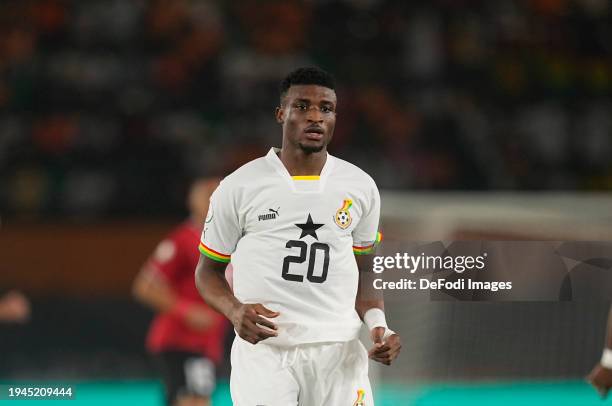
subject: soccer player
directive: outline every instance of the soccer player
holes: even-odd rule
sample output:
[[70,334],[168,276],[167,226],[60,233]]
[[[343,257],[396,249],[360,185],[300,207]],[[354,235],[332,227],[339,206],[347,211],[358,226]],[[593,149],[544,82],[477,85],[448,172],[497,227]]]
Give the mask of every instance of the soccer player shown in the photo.
[[587,379],[600,394],[604,398],[607,396],[608,392],[612,386],[612,308],[611,308],[608,316],[606,345],[604,349],[602,357],[600,361],[593,369],[587,377]]
[[215,386],[215,365],[221,361],[225,336],[228,324],[223,316],[206,305],[197,291],[193,277],[193,272],[198,260],[199,254],[196,248],[211,194],[218,184],[218,179],[201,179],[192,184],[188,198],[190,218],[171,232],[159,245],[140,271],[133,284],[133,293],[137,299],[158,312],[151,325],[147,338],[147,349],[152,354],[161,373],[165,385],[168,405],[179,406],[210,406],[210,396]]
[[[366,283],[359,283],[359,274],[371,275],[371,252],[380,238],[378,231],[380,200],[375,181],[356,166],[328,154],[327,147],[332,137],[336,120],[336,96],[333,77],[318,68],[300,68],[289,74],[281,83],[280,106],[276,110],[276,119],[282,128],[282,148],[271,148],[266,156],[247,163],[223,180],[212,196],[200,243],[201,256],[196,271],[197,286],[205,300],[231,320],[238,335],[233,343],[231,355],[232,369],[230,387],[234,406],[320,406],[361,404],[374,405],[368,377],[368,353],[357,338],[363,319],[369,329],[374,343],[369,353],[370,358],[388,365],[397,357],[401,347],[399,335],[387,328],[382,299],[371,294]],[[223,270],[230,258],[233,265],[233,292],[228,285]]]

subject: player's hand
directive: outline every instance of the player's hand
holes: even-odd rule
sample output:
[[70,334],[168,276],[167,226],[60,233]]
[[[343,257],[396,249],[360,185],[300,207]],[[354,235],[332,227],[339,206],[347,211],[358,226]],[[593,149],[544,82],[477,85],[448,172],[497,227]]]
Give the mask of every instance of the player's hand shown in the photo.
[[196,304],[192,304],[185,311],[184,317],[186,322],[192,329],[200,331],[204,330],[208,328],[213,324],[214,320],[210,313],[208,309],[203,306]]
[[589,383],[597,390],[602,398],[606,398],[609,390],[612,386],[612,370],[605,368],[600,364],[598,363],[591,372],[586,378]]
[[254,344],[271,337],[275,337],[278,335],[277,326],[265,318],[275,318],[280,314],[270,310],[259,304],[242,304],[234,309],[231,315],[230,319],[239,336],[250,343]]
[[371,330],[371,337],[374,345],[369,352],[369,358],[386,365],[390,365],[397,357],[401,349],[401,340],[399,335],[395,333],[383,340],[384,334],[386,329],[383,327],[376,327]]
[[19,291],[12,290],[5,294],[0,300],[0,320],[9,322],[24,323],[30,318],[31,309],[29,300]]

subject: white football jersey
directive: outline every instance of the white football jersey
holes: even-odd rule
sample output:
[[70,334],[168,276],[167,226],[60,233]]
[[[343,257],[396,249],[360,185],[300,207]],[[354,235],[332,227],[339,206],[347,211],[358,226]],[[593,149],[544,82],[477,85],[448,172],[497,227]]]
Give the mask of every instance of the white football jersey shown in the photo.
[[233,288],[235,296],[243,303],[260,303],[269,309],[281,313],[272,321],[279,326],[279,336],[264,341],[269,344],[282,345],[351,340],[357,337],[361,322],[354,308],[358,284],[358,270],[354,254],[368,253],[380,238],[378,231],[380,208],[379,192],[373,179],[356,166],[328,154],[320,176],[291,176],[277,155],[278,149],[273,148],[266,156],[249,162],[224,179],[212,196],[199,247],[201,253],[215,260],[233,263]]

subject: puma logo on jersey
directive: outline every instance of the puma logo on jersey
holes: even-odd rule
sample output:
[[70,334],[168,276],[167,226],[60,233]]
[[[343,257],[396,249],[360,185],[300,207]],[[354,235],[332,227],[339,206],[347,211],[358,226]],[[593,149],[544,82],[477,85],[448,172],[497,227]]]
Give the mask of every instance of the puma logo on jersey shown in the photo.
[[275,210],[271,208],[267,210],[271,213],[262,214],[258,215],[258,221],[262,221],[275,219],[279,217],[279,213],[280,207]]

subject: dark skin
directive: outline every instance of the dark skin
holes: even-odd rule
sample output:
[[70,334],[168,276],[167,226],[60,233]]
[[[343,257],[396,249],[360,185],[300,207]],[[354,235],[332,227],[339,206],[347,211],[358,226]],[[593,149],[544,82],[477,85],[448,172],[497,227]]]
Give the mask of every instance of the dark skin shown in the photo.
[[276,110],[276,120],[282,126],[283,134],[282,145],[280,153],[280,158],[291,176],[310,175],[319,175],[327,158],[327,146],[332,138],[336,121],[336,95],[333,90],[322,86],[310,85],[295,85],[290,87],[286,93],[281,99],[281,104]]
[[[320,175],[327,158],[327,146],[332,138],[336,120],[336,108],[337,98],[334,90],[319,85],[292,85],[281,99],[281,104],[276,110],[276,120],[282,126],[283,138],[279,157],[291,176]],[[278,335],[276,324],[269,320],[277,317],[279,313],[266,308],[261,304],[242,304],[233,294],[224,276],[225,264],[214,261],[205,256],[201,255],[196,271],[196,284],[202,296],[208,304],[223,314],[231,321],[240,337],[253,344]],[[372,307],[384,308],[382,297],[373,292],[372,283],[367,281],[372,277],[371,256],[356,256],[361,279],[355,306],[360,318]],[[383,340],[385,328],[372,328],[371,335],[374,345],[369,352],[369,357],[388,366],[398,356],[401,346],[400,336],[395,334]]]
[[[606,398],[610,389],[612,386],[612,370],[604,367],[598,362],[586,378],[589,383],[598,391],[602,398]],[[612,309],[611,307],[608,317],[606,347],[612,349]]]

